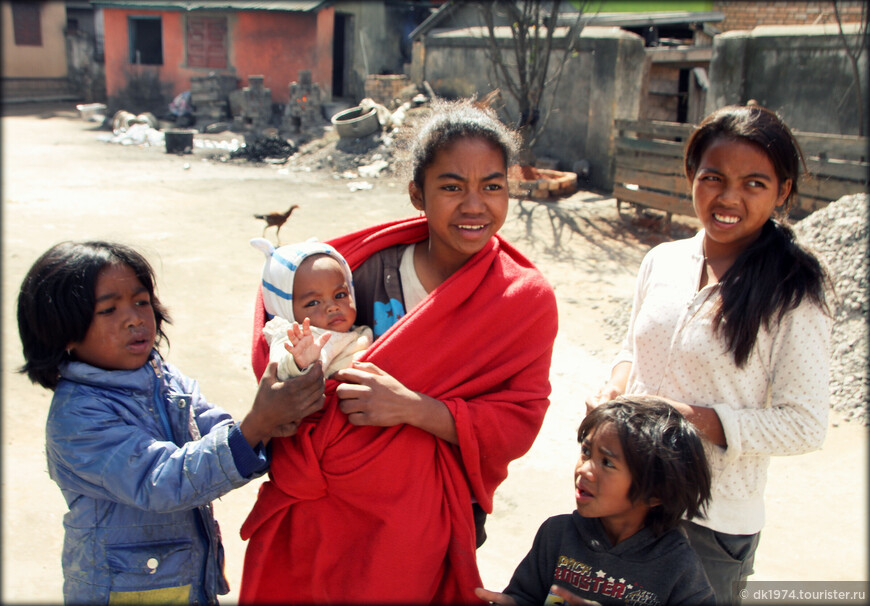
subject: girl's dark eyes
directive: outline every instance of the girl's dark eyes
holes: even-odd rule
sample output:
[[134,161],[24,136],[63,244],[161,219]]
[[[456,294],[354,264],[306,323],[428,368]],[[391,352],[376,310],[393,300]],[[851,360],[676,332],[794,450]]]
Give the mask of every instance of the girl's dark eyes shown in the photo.
[[340,292],[335,295],[335,298],[340,299],[341,299],[345,298],[349,296],[349,293],[344,292]]
[[303,307],[311,307],[316,306],[319,302],[316,300],[312,300],[305,303]]
[[[499,183],[491,183],[484,185],[483,189],[486,191],[498,191],[503,189],[505,187]],[[455,184],[442,185],[441,189],[445,191],[453,192],[460,191],[461,187]]]
[[108,315],[114,312],[115,308],[116,307],[107,307],[109,308],[104,308],[100,310],[95,310],[95,315]]

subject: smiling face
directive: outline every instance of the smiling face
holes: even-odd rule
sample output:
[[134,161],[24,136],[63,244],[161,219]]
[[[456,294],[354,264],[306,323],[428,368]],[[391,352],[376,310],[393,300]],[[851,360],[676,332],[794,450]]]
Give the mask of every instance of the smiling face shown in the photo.
[[120,263],[106,266],[100,272],[97,278],[95,290],[95,306],[93,318],[82,341],[68,344],[76,359],[96,367],[108,370],[134,370],[145,364],[149,357],[155,342],[156,334],[156,322],[149,292],[136,276],[132,268],[125,264]]
[[578,513],[584,517],[600,518],[606,533],[614,545],[634,534],[642,528],[649,508],[647,503],[631,501],[628,495],[632,482],[632,476],[626,462],[618,435],[612,423],[603,423],[586,435],[581,445],[581,453],[575,468],[575,496]]
[[791,189],[791,179],[779,184],[773,164],[767,154],[758,146],[744,141],[727,138],[719,138],[711,143],[701,157],[694,175],[689,176],[692,185],[694,210],[705,228],[705,250],[708,257],[735,257],[760,236],[763,225],[773,214],[775,209],[784,203]]
[[300,323],[308,317],[312,326],[339,332],[349,331],[356,319],[356,308],[342,268],[336,260],[327,255],[317,254],[305,258],[295,272],[293,288],[293,312],[295,320]]
[[502,149],[486,139],[478,137],[463,137],[438,151],[423,173],[423,187],[412,181],[408,187],[413,205],[426,214],[429,230],[429,259],[440,269],[439,273],[452,273],[486,244],[504,224],[508,207],[507,167]]

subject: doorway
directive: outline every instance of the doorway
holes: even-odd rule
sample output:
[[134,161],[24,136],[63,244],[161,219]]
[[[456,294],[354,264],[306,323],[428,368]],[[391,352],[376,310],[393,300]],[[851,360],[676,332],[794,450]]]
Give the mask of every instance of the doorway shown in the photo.
[[333,45],[332,93],[333,99],[351,96],[351,87],[353,39],[353,15],[336,12],[334,20]]

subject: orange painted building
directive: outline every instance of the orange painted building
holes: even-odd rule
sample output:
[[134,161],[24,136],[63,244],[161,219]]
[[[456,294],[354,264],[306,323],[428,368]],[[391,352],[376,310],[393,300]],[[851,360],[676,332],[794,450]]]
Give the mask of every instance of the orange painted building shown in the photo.
[[333,61],[332,52],[334,9],[326,2],[320,1],[263,1],[259,2],[187,1],[183,2],[97,1],[92,4],[102,9],[104,22],[106,87],[109,103],[124,96],[126,90],[158,81],[160,90],[154,93],[168,103],[177,95],[191,88],[191,78],[214,74],[235,76],[239,88],[247,86],[249,76],[262,75],[265,88],[270,88],[274,103],[288,103],[290,82],[298,81],[300,70],[311,70],[313,82],[319,84],[328,99],[331,94]]

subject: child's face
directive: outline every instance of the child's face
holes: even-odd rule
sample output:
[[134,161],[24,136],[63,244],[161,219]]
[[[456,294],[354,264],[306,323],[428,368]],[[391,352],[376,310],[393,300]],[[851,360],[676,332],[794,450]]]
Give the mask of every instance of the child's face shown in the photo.
[[462,263],[480,250],[496,233],[504,223],[508,208],[508,188],[505,162],[501,149],[485,138],[461,138],[436,153],[433,161],[424,171],[422,191],[413,181],[409,187],[412,202],[417,209],[426,213],[429,229],[430,249],[440,258],[449,263]]
[[104,267],[98,275],[96,283],[94,316],[83,340],[68,345],[78,360],[106,370],[134,370],[145,364],[153,348],[156,336],[156,322],[149,293],[128,265],[117,264]]
[[312,326],[337,332],[348,332],[356,320],[356,309],[342,268],[336,260],[326,255],[315,255],[304,259],[295,272],[293,290],[293,311],[295,320],[300,323],[307,317]]
[[759,236],[763,226],[778,207],[784,204],[792,185],[790,179],[780,186],[774,167],[767,153],[751,143],[723,138],[715,141],[704,151],[692,180],[693,204],[695,211],[705,230],[705,245],[707,255],[738,254]]
[[649,507],[646,503],[632,502],[628,496],[632,480],[631,473],[628,469],[618,435],[611,422],[599,426],[586,436],[581,446],[581,454],[575,469],[575,495],[578,513],[584,517],[600,519],[613,545],[642,529]]

